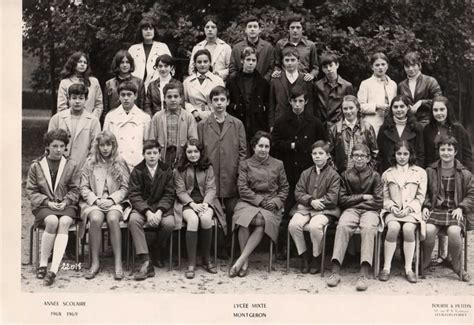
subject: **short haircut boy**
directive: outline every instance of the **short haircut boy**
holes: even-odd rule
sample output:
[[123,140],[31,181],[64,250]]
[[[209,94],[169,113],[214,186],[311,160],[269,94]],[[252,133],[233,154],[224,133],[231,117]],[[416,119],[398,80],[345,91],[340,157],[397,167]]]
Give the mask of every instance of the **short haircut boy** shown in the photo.
[[292,47],[286,47],[288,48],[284,48],[282,52],[282,60],[285,57],[292,56],[296,57],[299,61],[300,57],[300,55],[296,48]]
[[127,81],[123,82],[119,85],[117,91],[119,95],[121,92],[122,91],[130,91],[134,93],[136,95],[138,91],[138,89],[136,85],[132,82],[130,81]]
[[145,140],[143,143],[142,155],[143,154],[145,154],[146,150],[157,148],[161,153],[161,147],[157,141],[155,140]]
[[328,65],[332,63],[339,63],[337,55],[333,53],[325,53],[323,54],[322,54],[320,63],[321,67]]
[[352,154],[356,151],[361,151],[365,152],[368,157],[370,157],[370,150],[368,146],[366,144],[362,143],[355,143],[352,149],[351,155]]
[[224,95],[228,100],[230,97],[228,89],[222,86],[215,86],[211,91],[209,96],[210,100],[212,100],[214,96],[220,95]]
[[68,91],[68,96],[75,95],[84,95],[86,99],[87,99],[89,91],[87,87],[84,84],[76,83],[69,86]]
[[303,27],[304,21],[304,20],[302,16],[300,15],[295,14],[295,15],[290,16],[287,21],[287,26],[285,27],[289,28],[292,23],[299,22]]
[[292,87],[290,91],[290,100],[294,99],[303,95],[306,100],[307,98],[307,93],[305,88],[297,86],[293,87]]
[[175,82],[171,82],[167,84],[166,84],[163,89],[163,95],[166,96],[167,92],[172,89],[177,89],[181,97],[182,95],[183,97],[183,90],[181,85]]
[[261,25],[259,20],[258,19],[255,15],[251,15],[247,17],[243,20],[243,23],[246,27],[248,23],[252,22],[256,22],[259,26],[260,28],[260,24]]
[[414,52],[408,52],[404,57],[403,62],[404,66],[419,65],[421,68],[421,59],[419,54],[420,53],[412,51]]
[[249,47],[246,47],[242,50],[240,58],[243,60],[247,57],[253,54],[256,56],[258,62],[258,53],[254,47],[247,46]]
[[444,135],[440,137],[436,144],[438,150],[443,145],[450,145],[454,148],[457,153],[458,149],[458,142],[456,138],[452,136],[448,135]]

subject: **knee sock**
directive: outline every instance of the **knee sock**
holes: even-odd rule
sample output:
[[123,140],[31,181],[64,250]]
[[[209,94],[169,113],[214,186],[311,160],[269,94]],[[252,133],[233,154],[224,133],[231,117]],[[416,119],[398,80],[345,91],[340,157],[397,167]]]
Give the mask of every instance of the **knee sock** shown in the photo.
[[212,228],[208,228],[210,229],[201,229],[200,232],[201,251],[201,255],[203,260],[203,263],[207,264],[210,260],[210,255],[212,240]]
[[53,255],[53,259],[51,265],[50,271],[57,273],[67,245],[68,239],[68,234],[57,234],[56,239],[54,243]]
[[40,267],[49,265],[48,264],[48,262],[49,256],[54,245],[56,234],[52,234],[45,231],[44,230],[42,237],[40,251],[40,263],[39,265]]
[[390,272],[392,259],[395,251],[396,249],[397,243],[396,241],[394,242],[385,241],[384,246],[384,265],[383,269],[388,271],[389,272]]
[[451,256],[452,260],[452,266],[455,272],[458,273],[461,265],[460,263],[462,256],[462,242],[461,237],[455,236],[457,237],[453,236],[452,237],[448,237],[448,252]]
[[191,266],[195,266],[196,262],[196,256],[197,236],[197,232],[195,231],[186,231],[186,243],[188,259],[188,265]]
[[404,241],[403,245],[404,249],[405,261],[405,272],[412,271],[412,265],[415,248],[415,242],[410,242]]

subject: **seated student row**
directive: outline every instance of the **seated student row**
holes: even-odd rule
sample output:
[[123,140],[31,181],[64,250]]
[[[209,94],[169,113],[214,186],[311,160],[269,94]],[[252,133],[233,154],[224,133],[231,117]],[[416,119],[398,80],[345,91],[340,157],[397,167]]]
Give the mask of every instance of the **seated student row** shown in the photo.
[[[225,105],[227,97],[226,98],[227,93],[224,88],[221,87],[221,89],[218,88],[216,92],[215,97],[221,97],[222,100],[220,105],[216,105],[216,109],[211,118],[214,118],[214,115],[218,115],[218,111],[220,110],[220,113],[225,113]],[[173,89],[173,84],[171,84],[166,87],[167,88],[175,91],[175,95],[174,102],[169,102],[173,106],[179,106],[180,101],[179,100],[179,90],[175,88]],[[130,97],[134,96],[124,96],[129,99],[123,101],[123,106],[133,106],[133,101]],[[133,92],[134,86],[129,83],[124,83],[122,87],[125,88],[130,87],[131,91],[124,88],[125,92]],[[244,148],[243,152],[244,152],[243,156],[245,157],[245,140],[239,142],[244,143],[240,146]],[[80,89],[87,91],[87,89],[80,85],[74,87]],[[71,106],[71,112],[78,108],[75,106]],[[295,108],[298,108],[297,101],[293,101]],[[242,123],[235,119],[235,123],[242,125]],[[194,269],[188,270],[191,277],[193,270]],[[240,134],[244,133],[243,129],[244,128],[240,127],[241,131]],[[77,90],[71,92],[72,96],[75,94],[73,93],[78,91]],[[160,144],[160,147],[167,148],[167,147]],[[245,135],[239,137],[245,139]],[[165,94],[169,93],[165,89]],[[91,273],[96,273],[97,269]],[[118,271],[119,275],[121,273],[119,269]],[[85,100],[84,95],[82,100]],[[204,125],[204,122],[199,125]],[[177,151],[175,153],[175,160],[176,156]],[[75,103],[74,100],[70,102]],[[131,148],[135,150],[138,148]],[[193,121],[192,117],[190,121]],[[120,278],[120,275],[116,277]],[[171,107],[172,109],[175,107]],[[304,101],[304,94],[303,99]],[[146,269],[145,272],[146,275]]]

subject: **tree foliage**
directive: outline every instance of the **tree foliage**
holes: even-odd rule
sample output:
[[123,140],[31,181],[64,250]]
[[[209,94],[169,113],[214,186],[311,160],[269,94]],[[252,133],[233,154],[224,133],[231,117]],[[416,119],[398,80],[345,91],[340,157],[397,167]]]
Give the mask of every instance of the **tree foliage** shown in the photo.
[[[179,71],[182,75],[186,70],[187,61],[193,46],[204,38],[202,17],[212,13],[218,17],[219,37],[232,44],[243,38],[244,30],[241,21],[250,14],[256,15],[262,22],[262,38],[274,43],[287,34],[285,21],[292,12],[298,12],[305,17],[305,34],[317,44],[319,53],[332,50],[340,56],[340,74],[357,86],[371,74],[367,59],[375,51],[384,51],[391,60],[390,77],[400,82],[404,77],[402,57],[409,50],[419,50],[423,59],[423,71],[437,78],[446,94],[460,106],[473,102],[468,87],[472,87],[472,64],[474,60],[471,33],[473,26],[472,12],[465,1],[428,1],[424,0],[400,1],[320,0],[314,1],[292,0],[288,1],[252,0],[175,0],[171,1],[157,0],[83,0],[81,5],[76,5],[77,0],[24,1],[23,18],[25,23],[24,38],[24,49],[39,57],[41,64],[34,73],[32,86],[36,89],[52,89],[59,84],[59,72],[68,56],[74,51],[81,50],[90,53],[91,63],[94,73],[103,84],[110,76],[109,69],[112,58],[116,51],[135,43],[136,25],[145,14],[154,17],[158,23],[160,39],[168,44],[175,57],[179,58]],[[55,62],[49,60],[52,45],[54,44]],[[51,63],[56,73],[52,81],[50,70]]]

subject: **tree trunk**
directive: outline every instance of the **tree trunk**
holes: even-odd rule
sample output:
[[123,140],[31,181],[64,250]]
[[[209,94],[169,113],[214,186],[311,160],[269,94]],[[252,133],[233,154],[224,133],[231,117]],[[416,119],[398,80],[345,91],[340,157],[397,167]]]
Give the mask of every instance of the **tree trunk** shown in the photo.
[[56,62],[54,44],[54,34],[52,18],[52,12],[51,7],[48,1],[48,21],[49,41],[49,45],[48,43],[49,50],[50,84],[50,91],[52,100],[51,101],[51,111],[53,116],[57,111],[57,106],[56,99],[57,101],[55,82],[56,78],[55,71],[55,64]]

